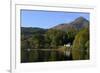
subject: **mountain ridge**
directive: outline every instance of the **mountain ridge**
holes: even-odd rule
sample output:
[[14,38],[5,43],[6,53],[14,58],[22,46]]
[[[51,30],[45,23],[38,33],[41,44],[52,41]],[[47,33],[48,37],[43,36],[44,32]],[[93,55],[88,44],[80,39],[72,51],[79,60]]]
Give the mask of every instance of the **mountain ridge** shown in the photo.
[[63,30],[61,29],[65,30],[69,29],[72,28],[70,29],[75,28],[76,30],[80,30],[80,29],[85,27],[89,27],[89,21],[83,17],[79,17],[77,18],[73,21],[69,23],[65,23],[59,24],[51,28],[52,29],[58,29]]
[[83,28],[89,27],[89,21],[83,17],[79,17],[77,18],[76,19],[69,23],[65,23],[59,24],[51,28],[47,29],[42,28],[38,27],[21,27],[21,34],[30,35],[31,36],[33,34],[38,34],[36,33],[43,34],[47,31],[51,29],[54,29],[66,31],[75,30],[79,30]]

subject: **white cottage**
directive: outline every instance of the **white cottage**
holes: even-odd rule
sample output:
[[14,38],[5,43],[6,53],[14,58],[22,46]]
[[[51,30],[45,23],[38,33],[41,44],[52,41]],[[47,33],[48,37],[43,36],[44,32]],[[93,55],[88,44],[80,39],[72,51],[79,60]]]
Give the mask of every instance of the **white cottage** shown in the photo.
[[71,46],[69,42],[68,44],[64,44],[65,47],[70,47]]

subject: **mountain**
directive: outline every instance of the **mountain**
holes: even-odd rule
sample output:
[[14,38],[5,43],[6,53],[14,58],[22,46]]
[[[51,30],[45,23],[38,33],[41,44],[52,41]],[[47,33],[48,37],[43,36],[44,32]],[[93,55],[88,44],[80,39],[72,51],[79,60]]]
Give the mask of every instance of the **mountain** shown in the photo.
[[33,35],[34,34],[43,34],[48,30],[46,29],[35,27],[21,27],[21,34],[27,37],[29,37]]
[[66,31],[74,30],[72,31],[77,30],[79,30],[83,28],[89,27],[89,21],[82,17],[79,17],[77,18],[73,21],[69,23],[65,23],[59,24],[49,29],[45,29],[36,27],[21,27],[21,34],[25,36],[25,37],[29,37],[35,34],[39,34],[44,35],[47,30],[54,29],[63,30],[61,31],[65,30],[63,31],[68,30]]
[[59,24],[51,28],[51,29],[55,29],[66,30],[74,29],[79,30],[83,28],[89,27],[89,21],[83,17],[79,17],[77,18],[73,21],[69,23],[67,23]]

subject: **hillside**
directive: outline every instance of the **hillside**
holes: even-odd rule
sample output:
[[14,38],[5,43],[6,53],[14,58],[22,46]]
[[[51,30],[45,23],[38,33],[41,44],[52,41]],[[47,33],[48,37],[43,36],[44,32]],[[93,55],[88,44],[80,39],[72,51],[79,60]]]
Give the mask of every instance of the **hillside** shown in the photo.
[[79,30],[86,27],[89,27],[89,21],[82,17],[79,17],[73,21],[69,23],[67,23],[59,24],[51,28],[51,29],[55,29],[66,30],[74,29]]
[[34,34],[44,34],[45,33],[47,29],[40,28],[34,27],[35,28],[31,27],[21,27],[21,34],[25,36],[25,37],[29,37],[33,35]]
[[28,37],[34,34],[45,34],[45,32],[51,29],[55,29],[68,31],[73,30],[79,30],[83,28],[89,27],[89,21],[82,17],[79,17],[73,21],[69,23],[65,23],[59,24],[51,28],[47,29],[40,28],[36,27],[21,27],[21,34],[23,34],[27,37]]

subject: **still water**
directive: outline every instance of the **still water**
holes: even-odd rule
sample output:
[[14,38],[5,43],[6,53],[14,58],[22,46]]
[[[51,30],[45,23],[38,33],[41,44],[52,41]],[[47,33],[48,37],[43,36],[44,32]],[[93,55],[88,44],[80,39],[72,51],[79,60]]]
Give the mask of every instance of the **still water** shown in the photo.
[[23,63],[27,62],[25,63],[30,62],[42,62],[55,61],[63,61],[72,60],[72,58],[71,54],[69,55],[65,55],[69,53],[66,52],[64,53],[57,51],[47,51],[37,50],[25,51],[24,49],[24,53],[22,54],[24,54],[22,62],[21,60],[22,63],[25,62]]

